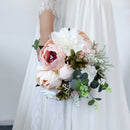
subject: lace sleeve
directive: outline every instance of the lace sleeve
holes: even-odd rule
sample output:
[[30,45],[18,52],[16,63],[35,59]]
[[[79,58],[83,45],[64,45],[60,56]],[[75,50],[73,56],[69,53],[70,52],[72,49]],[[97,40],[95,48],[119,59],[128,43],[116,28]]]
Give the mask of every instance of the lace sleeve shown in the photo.
[[56,12],[56,0],[41,0],[40,5],[39,13],[41,14],[44,10],[46,10],[50,11],[56,16],[57,15]]

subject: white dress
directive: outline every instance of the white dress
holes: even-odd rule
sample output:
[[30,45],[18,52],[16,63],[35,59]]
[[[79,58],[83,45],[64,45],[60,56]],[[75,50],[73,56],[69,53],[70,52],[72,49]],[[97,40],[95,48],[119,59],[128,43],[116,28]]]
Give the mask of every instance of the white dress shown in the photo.
[[[53,12],[55,16],[55,21],[54,26],[56,31],[63,27],[67,27],[71,28],[74,27],[83,31],[93,40],[97,41],[95,42],[106,44],[107,52],[109,54],[111,63],[115,66],[107,75],[110,86],[113,89],[111,94],[106,93],[102,93],[101,96],[103,99],[99,104],[98,110],[94,110],[93,107],[87,105],[88,100],[83,98],[81,99],[79,108],[72,103],[72,100],[59,102],[47,99],[40,92],[40,88],[35,87],[36,82],[35,81],[36,67],[38,63],[36,53],[33,49],[32,51],[27,71],[22,91],[18,109],[16,118],[14,124],[13,130],[130,130],[130,116],[126,100],[125,92],[121,77],[120,70],[116,40],[115,31],[112,12],[111,8],[111,4],[110,0],[42,0],[41,2],[40,11],[49,10]],[[39,26],[37,29],[36,38],[39,38]]]

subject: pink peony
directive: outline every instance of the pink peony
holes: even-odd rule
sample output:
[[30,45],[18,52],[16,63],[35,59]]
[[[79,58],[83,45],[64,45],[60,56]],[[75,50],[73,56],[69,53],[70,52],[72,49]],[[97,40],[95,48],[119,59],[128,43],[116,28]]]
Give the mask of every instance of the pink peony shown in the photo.
[[66,56],[62,48],[57,46],[57,44],[56,46],[52,40],[49,40],[41,50],[40,53],[40,61],[42,62],[43,66],[46,70],[53,70],[53,71],[57,70],[61,68],[65,62],[65,58]]
[[36,78],[37,83],[44,88],[49,89],[55,89],[55,88],[60,86],[62,82],[59,78],[60,77],[56,74],[55,73],[54,71],[41,71],[37,73]]

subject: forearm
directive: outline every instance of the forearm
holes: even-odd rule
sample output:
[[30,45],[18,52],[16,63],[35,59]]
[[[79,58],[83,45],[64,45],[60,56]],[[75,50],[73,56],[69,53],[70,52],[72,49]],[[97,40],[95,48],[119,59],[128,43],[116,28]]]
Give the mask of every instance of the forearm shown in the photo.
[[40,26],[40,44],[45,44],[45,43],[48,39],[48,38],[51,33],[52,32],[53,32],[54,17],[53,13],[50,11],[44,10],[46,11],[42,12],[39,16]]

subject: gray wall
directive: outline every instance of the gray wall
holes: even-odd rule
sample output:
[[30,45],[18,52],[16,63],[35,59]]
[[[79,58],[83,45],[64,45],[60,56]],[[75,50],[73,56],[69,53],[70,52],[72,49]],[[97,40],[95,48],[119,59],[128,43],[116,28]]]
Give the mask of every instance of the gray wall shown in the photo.
[[0,0],[0,121],[9,120],[13,120],[15,116],[19,98],[20,97],[20,93],[22,86],[25,74],[26,69],[28,62],[31,50],[31,46],[33,42],[34,38],[35,30],[35,26],[37,21],[38,15],[38,1],[36,0]]

